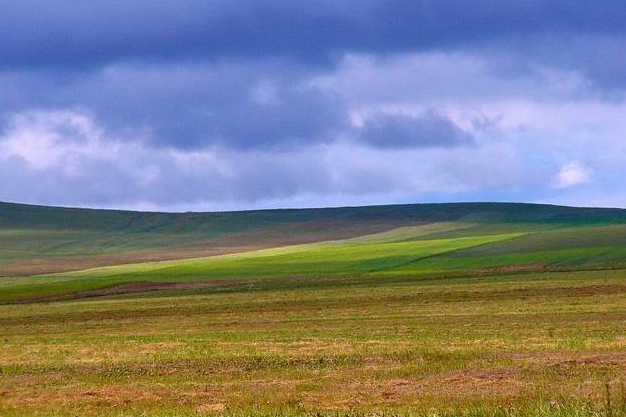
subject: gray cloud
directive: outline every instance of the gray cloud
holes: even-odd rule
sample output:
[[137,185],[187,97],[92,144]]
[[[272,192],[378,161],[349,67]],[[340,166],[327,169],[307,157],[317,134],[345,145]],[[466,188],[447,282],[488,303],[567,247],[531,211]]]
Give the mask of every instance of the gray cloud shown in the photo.
[[[158,144],[186,149],[216,146],[244,149],[259,148],[277,150],[314,143],[331,141],[338,132],[346,128],[348,121],[347,106],[336,95],[307,84],[303,75],[295,68],[290,70],[288,66],[262,62],[255,65],[117,65],[81,75],[71,80],[58,80],[64,76],[54,71],[33,74],[13,73],[3,74],[1,83],[10,86],[0,98],[0,113],[5,115],[34,108],[55,110],[68,108],[87,110],[95,114],[112,134],[129,137],[134,140],[142,138]],[[46,87],[42,89],[42,79],[47,80]]]
[[199,2],[188,0],[164,1],[157,3],[146,1],[96,0],[83,4],[65,0],[44,3],[34,0],[25,0],[18,2],[1,2],[1,34],[6,46],[2,54],[5,63],[11,65],[80,65],[89,62],[112,62],[133,58],[159,59],[204,56],[210,58],[241,55],[247,59],[256,56],[292,56],[306,60],[307,56],[327,59],[336,53],[346,51],[379,53],[387,51],[407,51],[453,44],[463,44],[482,39],[491,41],[499,36],[522,35],[545,33],[591,33],[612,35],[625,33],[623,23],[626,13],[621,1],[615,0],[592,4],[580,2],[574,4],[564,0],[534,0],[507,2],[480,0],[469,3],[462,0],[425,1],[395,0],[312,1],[305,4],[279,0],[270,3],[259,1],[227,1]]
[[393,115],[387,114],[381,114],[367,119],[358,134],[358,138],[368,145],[383,149],[406,148],[451,147],[473,144],[474,140],[473,136],[459,127],[448,117],[433,109],[430,109],[416,116],[397,114]]
[[355,197],[381,196],[383,202],[390,193],[408,193],[432,189],[445,190],[462,188],[471,183],[471,175],[436,175],[438,155],[421,154],[422,150],[409,150],[399,155],[389,153],[382,155],[372,148],[356,146],[345,143],[321,144],[306,148],[274,153],[255,150],[236,150],[218,149],[198,151],[181,151],[108,137],[92,117],[74,112],[38,112],[15,117],[5,135],[0,138],[0,176],[11,180],[0,182],[1,198],[14,201],[93,206],[127,206],[148,203],[157,207],[201,205],[222,208],[229,205],[243,206],[271,202],[296,202],[304,198],[321,201],[345,202]]

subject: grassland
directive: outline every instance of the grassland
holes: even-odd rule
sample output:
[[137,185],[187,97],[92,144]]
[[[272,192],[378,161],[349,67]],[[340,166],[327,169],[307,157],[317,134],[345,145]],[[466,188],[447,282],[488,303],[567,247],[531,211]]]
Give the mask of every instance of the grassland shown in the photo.
[[44,207],[0,202],[0,276],[29,275],[82,269],[100,266],[140,262],[190,258],[248,251],[274,247],[349,238],[369,234],[380,233],[398,227],[450,222],[478,222],[483,228],[490,224],[517,225],[518,230],[596,225],[600,226],[626,222],[625,210],[609,209],[587,209],[541,205],[500,203],[432,204],[288,210],[267,210],[219,213],[160,213]]
[[[1,348],[0,414],[8,416],[73,416],[322,415],[555,416],[626,416],[626,238],[626,217],[622,211],[515,205],[432,205],[286,212],[283,221],[276,212],[228,213],[233,224],[220,226],[224,236],[244,243],[246,233],[256,237],[271,229],[275,239],[266,248],[232,247],[232,252],[197,258],[128,263],[71,271],[66,268],[44,275],[5,274],[0,280]],[[119,216],[141,217],[145,214],[122,212],[79,212],[77,223],[71,221],[71,209],[52,209],[53,217],[31,207],[40,216],[32,225],[13,212],[11,220],[0,220],[0,234],[20,229],[21,255],[10,254],[9,238],[0,249],[0,265],[18,265],[33,260],[55,264],[58,254],[52,241],[74,230],[82,236],[76,242],[102,239],[87,224],[97,225],[111,243],[107,250],[124,254],[123,232],[112,232]],[[150,244],[163,250],[180,247],[181,234],[192,233],[209,249],[216,242],[209,225],[204,232],[175,232],[181,219],[173,215],[162,227],[174,227],[171,240],[161,230]],[[238,224],[238,216],[271,219],[257,228],[253,218],[245,233]],[[151,239],[149,229],[139,228],[132,252]],[[78,261],[102,250],[96,242],[88,251],[64,254]],[[350,224],[336,233],[314,231],[320,224]],[[23,241],[41,241],[41,245],[31,250]],[[104,221],[80,220],[103,214]],[[285,236],[305,230],[306,237]],[[48,238],[36,234],[52,229]]]

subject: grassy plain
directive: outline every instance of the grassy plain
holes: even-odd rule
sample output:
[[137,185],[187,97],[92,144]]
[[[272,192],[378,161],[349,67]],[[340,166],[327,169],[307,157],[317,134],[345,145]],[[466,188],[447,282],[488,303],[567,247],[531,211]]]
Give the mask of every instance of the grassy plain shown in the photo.
[[[0,277],[1,356],[0,414],[8,416],[89,416],[312,415],[553,416],[626,416],[626,219],[619,211],[574,213],[554,208],[523,211],[513,204],[485,217],[484,206],[440,211],[438,216],[425,211],[389,225],[388,231],[362,236],[199,258],[129,264],[42,275]],[[380,213],[371,220],[381,223]]]

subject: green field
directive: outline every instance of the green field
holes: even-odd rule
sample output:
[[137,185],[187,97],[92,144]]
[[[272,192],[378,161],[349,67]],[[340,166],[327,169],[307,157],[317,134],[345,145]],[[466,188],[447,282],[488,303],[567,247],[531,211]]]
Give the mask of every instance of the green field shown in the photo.
[[597,416],[626,416],[626,210],[590,209],[541,205],[483,203],[414,205],[218,213],[148,213],[42,207],[0,203],[0,263],[1,359],[0,415],[13,416],[135,416],[268,415]]

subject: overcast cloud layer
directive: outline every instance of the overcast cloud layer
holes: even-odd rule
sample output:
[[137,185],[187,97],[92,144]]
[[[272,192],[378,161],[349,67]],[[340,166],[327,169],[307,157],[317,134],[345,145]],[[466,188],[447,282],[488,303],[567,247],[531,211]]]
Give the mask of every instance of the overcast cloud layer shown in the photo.
[[626,207],[626,6],[623,1],[577,2],[562,0],[465,0],[243,1],[70,1],[0,0],[0,200],[41,204],[170,210],[199,210],[445,201],[525,201]]

